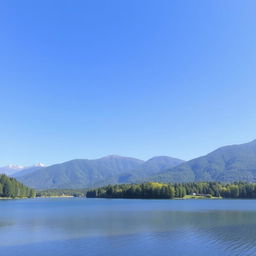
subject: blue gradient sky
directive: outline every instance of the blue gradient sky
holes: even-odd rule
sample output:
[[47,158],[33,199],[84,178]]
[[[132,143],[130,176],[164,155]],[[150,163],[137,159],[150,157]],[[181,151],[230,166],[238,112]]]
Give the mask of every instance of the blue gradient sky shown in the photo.
[[117,154],[145,159],[155,155],[168,155],[185,159],[189,159],[204,154],[222,145],[247,142],[256,138],[256,1],[219,0],[171,1],[132,0],[60,1],[44,0],[38,1],[2,0],[0,5],[0,166],[11,163],[28,165],[37,162],[50,164],[76,158],[95,158],[110,154]]

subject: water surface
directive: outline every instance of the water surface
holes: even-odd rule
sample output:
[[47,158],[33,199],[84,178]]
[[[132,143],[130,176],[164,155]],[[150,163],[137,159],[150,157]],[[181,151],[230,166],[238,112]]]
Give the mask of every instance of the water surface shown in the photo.
[[102,199],[64,198],[62,199],[39,199],[17,200],[0,200],[0,255],[11,256],[41,256],[45,255],[62,256],[109,256],[146,255],[150,256],[163,255],[198,255],[224,255],[256,255],[256,200],[154,200]]

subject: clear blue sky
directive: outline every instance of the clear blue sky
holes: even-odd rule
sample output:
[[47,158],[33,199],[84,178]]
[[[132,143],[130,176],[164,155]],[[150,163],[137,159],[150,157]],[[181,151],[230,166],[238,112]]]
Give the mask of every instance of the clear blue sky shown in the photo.
[[49,164],[77,158],[95,158],[110,154],[116,154],[146,159],[156,155],[168,155],[185,159],[190,159],[206,153],[222,145],[247,142],[256,138],[256,2],[252,0],[241,1],[231,0],[188,1],[150,0],[110,0],[82,1],[46,0],[37,1],[31,0],[2,0],[0,5],[0,165],[14,163],[27,165],[38,162]]

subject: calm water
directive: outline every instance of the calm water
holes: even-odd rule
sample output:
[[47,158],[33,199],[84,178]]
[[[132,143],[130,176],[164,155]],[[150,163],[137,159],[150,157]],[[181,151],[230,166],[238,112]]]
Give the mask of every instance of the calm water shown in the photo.
[[93,199],[32,199],[30,200],[16,200],[0,201],[0,255],[9,256],[83,256],[108,256],[174,255],[181,256],[186,255],[223,255],[256,255],[256,200],[115,200]]

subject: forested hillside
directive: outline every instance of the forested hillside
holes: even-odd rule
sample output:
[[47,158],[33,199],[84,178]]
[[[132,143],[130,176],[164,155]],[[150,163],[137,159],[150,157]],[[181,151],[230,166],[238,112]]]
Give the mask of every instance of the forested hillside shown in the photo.
[[9,176],[4,175],[0,175],[0,197],[16,198],[31,197],[35,197],[35,190],[29,188],[16,180],[16,179],[8,177]]
[[147,161],[146,162],[135,158],[112,155],[94,160],[80,159],[74,160],[38,169],[36,171],[28,172],[22,172],[15,177],[21,182],[30,187],[38,189],[80,189],[104,186],[110,184],[131,183],[138,180],[138,179],[144,181],[145,177],[149,177],[167,169],[175,166],[183,162],[182,160],[170,157],[155,157]]
[[250,182],[256,182],[256,140],[252,141],[253,142],[238,145],[234,145],[222,147],[204,156],[188,161],[177,166],[169,169],[147,180],[148,181],[153,181],[165,183],[195,182],[206,181],[229,182],[241,181]]
[[56,189],[79,189],[101,187],[111,184],[143,183],[148,182],[171,183],[200,182],[224,182],[228,183],[237,182],[256,182],[256,139],[252,142],[238,145],[234,145],[222,147],[204,156],[199,157],[186,162],[175,158],[164,156],[154,157],[146,161],[133,158],[114,155],[92,160],[81,159],[73,160],[59,164],[41,168],[25,170],[15,175],[15,178],[29,187],[41,190]]

